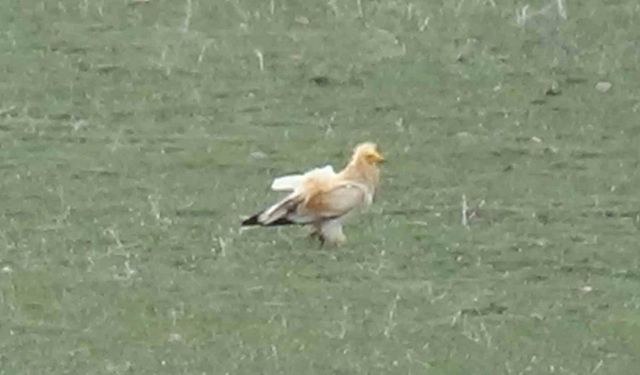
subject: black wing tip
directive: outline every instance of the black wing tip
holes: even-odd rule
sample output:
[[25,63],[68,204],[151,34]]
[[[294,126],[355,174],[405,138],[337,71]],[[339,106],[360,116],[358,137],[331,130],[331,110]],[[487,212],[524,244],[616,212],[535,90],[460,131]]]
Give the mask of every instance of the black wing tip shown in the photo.
[[241,226],[278,226],[298,224],[298,223],[292,221],[286,218],[281,218],[274,221],[268,224],[261,223],[258,219],[261,213],[258,213],[246,219],[241,222]]
[[267,225],[268,226],[277,226],[288,225],[299,224],[286,218],[281,218]]
[[241,222],[241,226],[249,226],[262,225],[258,220],[259,213],[254,215],[246,219]]

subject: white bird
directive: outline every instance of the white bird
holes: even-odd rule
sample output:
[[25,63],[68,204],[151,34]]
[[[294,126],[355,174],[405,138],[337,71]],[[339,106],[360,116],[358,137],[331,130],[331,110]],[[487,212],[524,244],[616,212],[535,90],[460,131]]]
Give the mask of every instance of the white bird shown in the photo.
[[310,225],[313,229],[311,235],[320,239],[321,243],[328,242],[338,245],[347,241],[342,229],[344,216],[356,209],[371,204],[379,181],[379,170],[378,165],[383,162],[384,158],[374,143],[367,142],[357,146],[350,161],[342,171],[336,174],[331,166],[313,169],[301,175],[292,175],[279,177],[272,182],[271,189],[275,191],[286,191],[290,194],[278,202],[243,221],[241,226],[273,226],[297,224],[302,225]]

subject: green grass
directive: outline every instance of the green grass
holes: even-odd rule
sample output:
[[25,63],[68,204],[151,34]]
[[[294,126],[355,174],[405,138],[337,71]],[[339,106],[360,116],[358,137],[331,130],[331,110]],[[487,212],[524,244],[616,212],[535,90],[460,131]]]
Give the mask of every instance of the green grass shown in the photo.
[[[312,1],[272,0],[191,1],[191,16],[187,18],[187,1],[152,0],[142,4],[104,0],[13,1],[0,5],[0,63],[0,374],[636,374],[640,364],[639,160],[640,10],[634,1],[567,1],[567,19],[560,18],[553,2],[531,1],[528,15],[551,3],[549,10],[518,25],[515,17],[527,3],[519,1],[367,1]],[[278,197],[267,190],[272,177],[328,163],[341,167],[354,144],[366,140],[378,141],[387,158],[379,197],[372,208],[347,224],[348,244],[340,249],[319,249],[301,228],[239,231],[239,220]],[[474,212],[466,229],[460,222],[463,194]],[[613,83],[606,94],[594,89],[599,80]],[[559,95],[545,95],[552,85],[559,87]]]

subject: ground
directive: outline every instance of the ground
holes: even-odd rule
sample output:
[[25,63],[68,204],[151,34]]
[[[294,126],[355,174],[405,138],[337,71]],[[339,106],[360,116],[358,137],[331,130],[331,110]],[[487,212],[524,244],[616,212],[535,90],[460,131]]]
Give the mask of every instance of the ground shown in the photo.
[[[636,374],[640,364],[639,142],[640,76],[640,7],[635,0],[533,1],[496,0],[418,1],[175,0],[121,1],[89,0],[13,1],[0,5],[2,83],[0,93],[0,374]],[[240,231],[239,221],[279,196],[267,190],[272,177],[328,164],[340,168],[359,141],[377,141],[387,158],[380,192],[372,208],[352,218],[344,229],[350,241],[341,249],[319,248],[301,227]]]

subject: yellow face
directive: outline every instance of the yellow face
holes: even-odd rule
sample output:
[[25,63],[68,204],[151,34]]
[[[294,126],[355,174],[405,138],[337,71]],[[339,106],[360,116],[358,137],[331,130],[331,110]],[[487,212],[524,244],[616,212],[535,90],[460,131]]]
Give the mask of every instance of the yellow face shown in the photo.
[[379,151],[376,144],[370,143],[365,143],[358,146],[356,150],[356,154],[361,158],[367,162],[368,164],[375,165],[379,164],[385,161],[384,157]]

